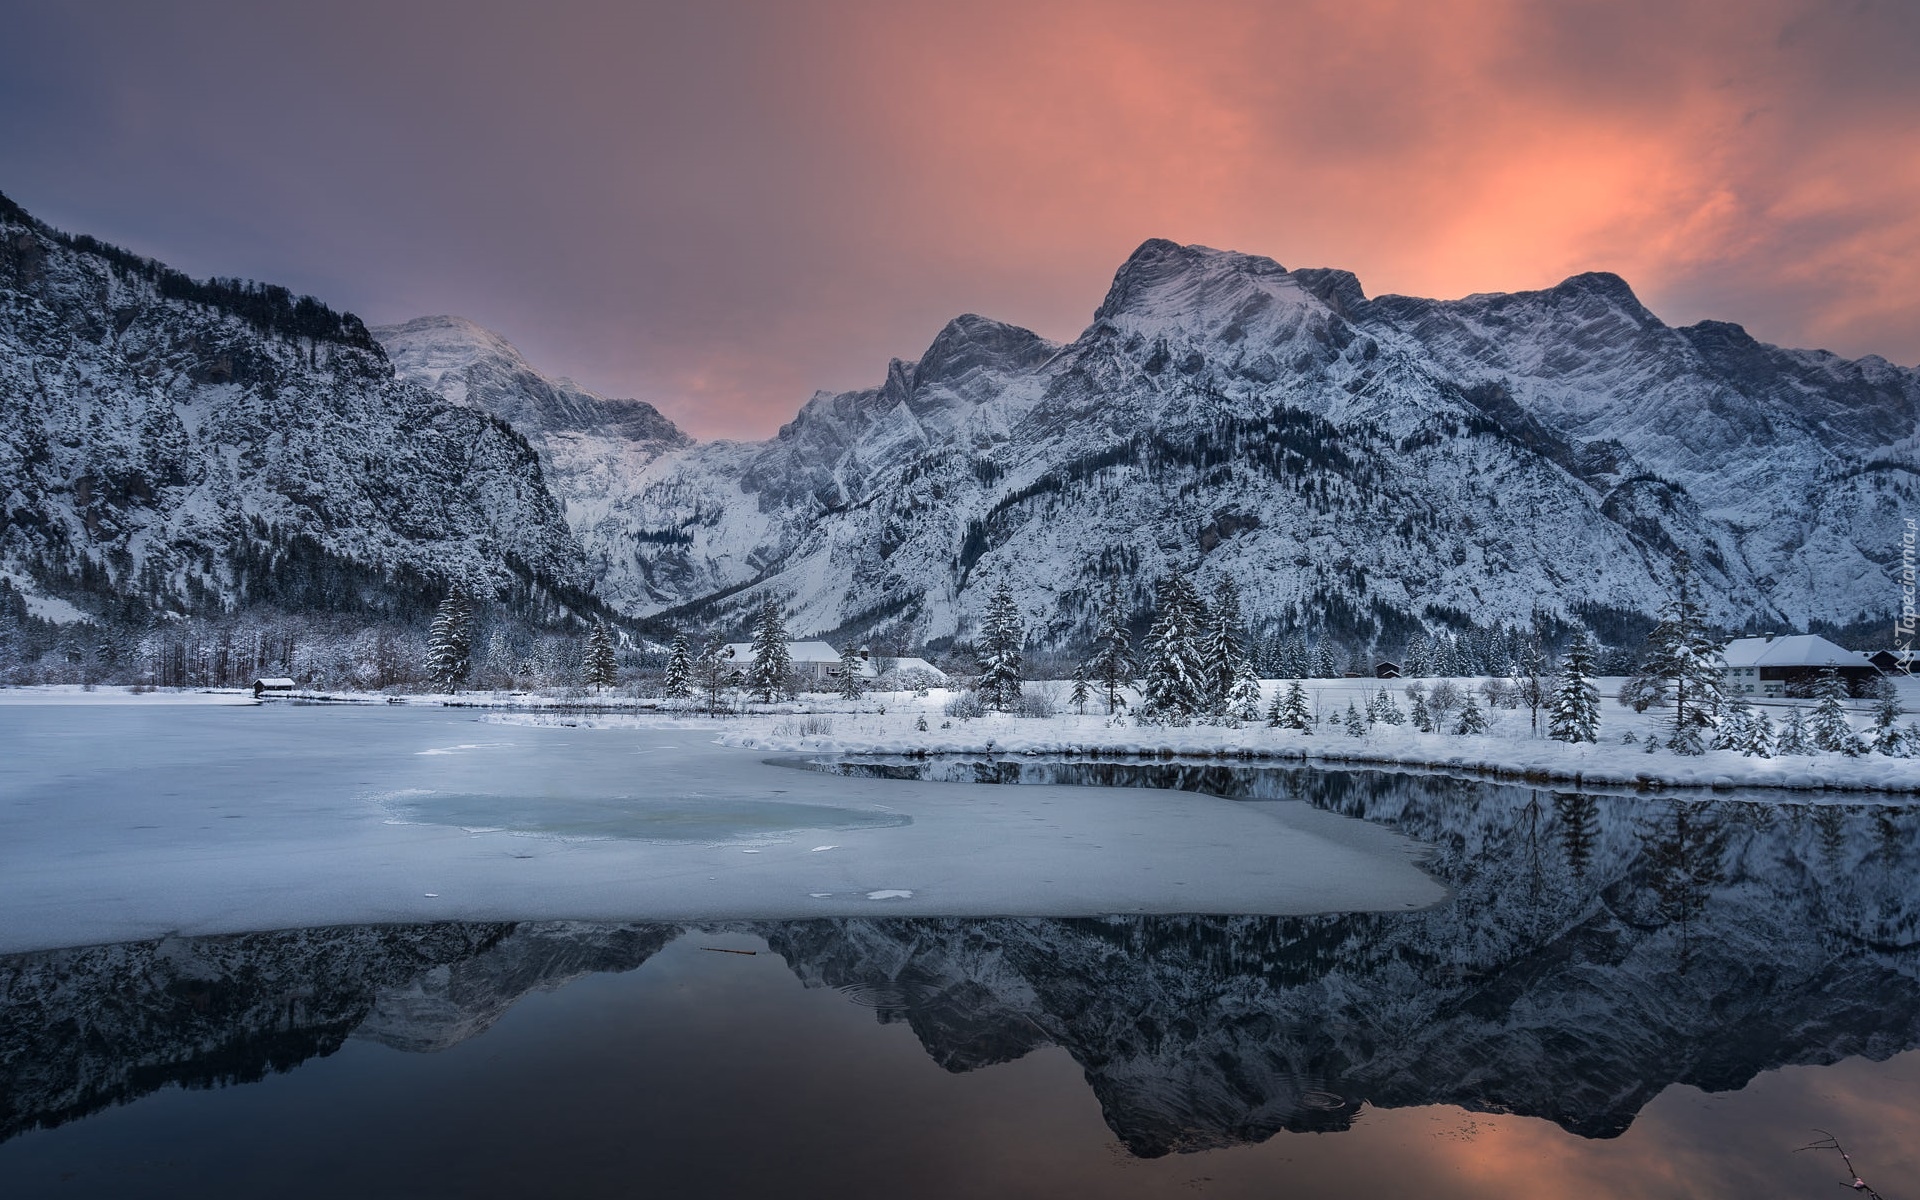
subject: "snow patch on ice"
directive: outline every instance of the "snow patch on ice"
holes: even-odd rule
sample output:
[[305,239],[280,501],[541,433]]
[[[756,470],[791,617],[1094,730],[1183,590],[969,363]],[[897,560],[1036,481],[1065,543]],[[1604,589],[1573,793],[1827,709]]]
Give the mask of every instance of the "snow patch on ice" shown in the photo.
[[913,897],[914,893],[911,889],[881,889],[866,893],[867,899],[872,900],[904,899]]

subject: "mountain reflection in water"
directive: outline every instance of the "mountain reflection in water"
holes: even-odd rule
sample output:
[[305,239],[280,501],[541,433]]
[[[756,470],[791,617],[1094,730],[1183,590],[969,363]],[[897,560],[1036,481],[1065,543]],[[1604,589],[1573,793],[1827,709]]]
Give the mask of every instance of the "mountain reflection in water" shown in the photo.
[[[1391,826],[1435,847],[1426,867],[1453,889],[1452,900],[1426,912],[1283,918],[1233,916],[779,921],[698,927],[761,938],[807,986],[837,989],[887,1023],[906,1023],[933,1060],[951,1072],[971,1072],[1057,1045],[1081,1066],[1109,1125],[1135,1157],[1259,1142],[1282,1130],[1341,1131],[1362,1108],[1441,1104],[1545,1118],[1584,1138],[1615,1137],[1670,1083],[1736,1090],[1768,1068],[1887,1057],[1920,1044],[1920,809],[1883,805],[1594,796],[1392,773],[1112,764],[948,763],[921,770],[974,779],[1183,787],[1243,798],[1297,799]],[[0,1140],[72,1120],[173,1084],[201,1088],[254,1081],[363,1038],[406,1051],[435,1051],[481,1034],[522,996],[591,973],[634,970],[687,930],[662,924],[478,923],[324,928],[71,949],[0,958]]]

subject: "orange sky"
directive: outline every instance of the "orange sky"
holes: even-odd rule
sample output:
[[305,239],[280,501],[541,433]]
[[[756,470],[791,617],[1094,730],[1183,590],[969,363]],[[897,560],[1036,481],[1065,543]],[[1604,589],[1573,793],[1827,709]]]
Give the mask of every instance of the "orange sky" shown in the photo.
[[1667,320],[1735,319],[1768,341],[1920,361],[1920,3],[1697,3],[1103,3],[569,4],[536,13],[518,6],[330,4],[315,12],[257,12],[247,4],[127,6],[117,20],[83,22],[56,9],[28,15],[37,61],[0,84],[0,104],[39,116],[30,135],[0,145],[0,188],[43,216],[173,259],[190,271],[275,277],[381,322],[449,310],[501,330],[545,369],[655,402],[698,435],[766,435],[814,389],[875,384],[889,356],[916,356],[948,316],[975,310],[1066,339],[1081,330],[1124,254],[1152,235],[1265,254],[1291,266],[1346,266],[1368,289],[1439,296],[1540,287],[1589,268],[1617,271]]

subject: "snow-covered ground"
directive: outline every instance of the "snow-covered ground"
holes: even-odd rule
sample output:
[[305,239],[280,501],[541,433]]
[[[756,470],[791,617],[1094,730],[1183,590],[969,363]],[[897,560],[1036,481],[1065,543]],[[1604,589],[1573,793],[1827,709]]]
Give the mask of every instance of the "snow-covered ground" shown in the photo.
[[765,754],[717,745],[712,721],[666,719],[647,729],[509,728],[441,707],[265,704],[247,707],[105,705],[83,712],[62,705],[13,703],[0,711],[0,953],[181,934],[424,920],[690,920],[897,915],[945,916],[1396,911],[1437,903],[1445,891],[1418,868],[1419,846],[1383,828],[1294,801],[1242,803],[1178,792],[1080,787],[998,787],[843,777],[768,762]]
[[[1721,750],[1690,758],[1662,750],[1646,753],[1645,740],[1660,733],[1664,710],[1635,713],[1612,698],[1622,680],[1598,679],[1603,698],[1599,743],[1578,745],[1555,742],[1532,728],[1528,710],[1492,709],[1486,735],[1421,734],[1408,725],[1375,724],[1363,737],[1350,736],[1340,722],[1350,702],[1359,708],[1385,685],[1404,710],[1406,681],[1318,680],[1304,684],[1310,703],[1325,719],[1313,734],[1268,728],[1263,721],[1240,725],[1144,726],[1105,717],[1097,700],[1080,716],[1065,702],[1066,684],[1029,682],[1028,688],[1059,694],[1061,714],[1046,719],[996,714],[964,721],[943,714],[950,692],[879,694],[856,703],[814,696],[806,706],[819,718],[811,732],[804,718],[782,714],[690,719],[703,728],[717,726],[723,743],[759,750],[855,754],[1120,754],[1288,758],[1347,763],[1395,764],[1600,786],[1827,789],[1920,792],[1920,758],[1848,757],[1835,752],[1759,759]],[[488,719],[513,724],[560,722],[589,726],[653,726],[670,717],[501,714]],[[1778,727],[1792,703],[1810,710],[1811,701],[1757,701]],[[1920,681],[1905,678],[1898,683],[1907,712],[1920,708]],[[1852,702],[1855,729],[1866,728],[1869,704]],[[1263,709],[1279,684],[1268,680],[1263,692]]]
[[102,686],[87,688],[83,684],[0,687],[0,705],[141,705],[250,706],[259,703],[249,689],[161,689],[138,691],[122,686]]

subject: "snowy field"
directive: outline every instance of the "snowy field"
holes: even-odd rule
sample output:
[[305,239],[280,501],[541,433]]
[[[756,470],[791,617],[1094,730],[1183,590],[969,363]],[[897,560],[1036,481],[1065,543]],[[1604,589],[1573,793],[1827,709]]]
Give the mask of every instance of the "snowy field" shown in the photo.
[[[0,711],[0,953],[158,937],[342,924],[462,919],[691,920],[896,915],[1290,914],[1401,910],[1437,903],[1444,891],[1419,869],[1417,844],[1381,828],[1292,801],[1241,803],[1180,792],[1074,787],[1003,787],[846,778],[768,762],[766,753],[717,745],[715,722],[662,720],[653,728],[597,730],[505,726],[442,707],[372,705],[177,705],[150,694],[84,711],[60,702],[19,702]],[[764,731],[786,718],[752,718]]]
[[[1074,714],[1065,683],[1029,683],[1026,687],[1058,696],[1060,713],[1045,719],[996,714],[965,720],[944,715],[948,692],[878,694],[857,702],[810,696],[791,713],[720,718],[605,715],[498,714],[487,719],[510,724],[564,723],[584,727],[718,727],[722,742],[748,749],[811,753],[876,754],[1123,754],[1288,758],[1335,763],[1403,765],[1532,780],[1557,780],[1602,787],[1827,789],[1920,792],[1920,758],[1848,757],[1836,752],[1754,759],[1726,750],[1686,758],[1661,749],[1647,754],[1645,740],[1660,733],[1665,710],[1636,713],[1612,699],[1622,680],[1603,677],[1600,741],[1582,745],[1555,742],[1532,728],[1527,710],[1493,709],[1486,735],[1421,734],[1408,725],[1375,724],[1363,737],[1350,736],[1340,723],[1349,703],[1364,709],[1367,698],[1386,685],[1404,710],[1406,681],[1316,680],[1305,683],[1310,704],[1325,720],[1312,734],[1268,728],[1263,721],[1240,725],[1141,726],[1126,718],[1111,722],[1095,700],[1084,715]],[[1755,701],[1778,727],[1792,703],[1810,713],[1813,701]],[[1902,705],[1910,715],[1920,705],[1920,680],[1900,679]],[[1869,701],[1853,701],[1852,720],[1858,731],[1867,728]],[[1267,681],[1263,686],[1262,711],[1282,684]]]

